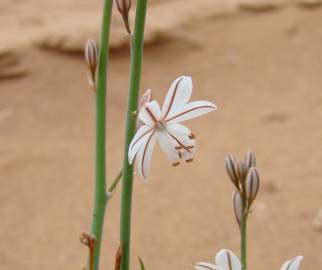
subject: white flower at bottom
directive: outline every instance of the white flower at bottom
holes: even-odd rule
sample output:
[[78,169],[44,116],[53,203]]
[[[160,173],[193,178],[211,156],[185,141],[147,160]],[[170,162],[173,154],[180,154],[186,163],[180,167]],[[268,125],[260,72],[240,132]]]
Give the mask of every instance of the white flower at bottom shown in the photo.
[[192,81],[190,77],[183,76],[178,78],[172,83],[168,92],[161,111],[159,104],[154,100],[145,104],[141,109],[138,116],[139,120],[145,123],[138,130],[131,142],[128,153],[129,164],[132,164],[135,158],[138,171],[140,175],[143,179],[147,179],[152,155],[156,141],[158,140],[161,147],[173,165],[178,165],[181,158],[188,162],[192,161],[196,150],[196,146],[195,137],[191,131],[180,122],[200,116],[212,111],[217,108],[213,103],[206,101],[197,101],[188,103],[192,93]]
[[[196,263],[194,266],[196,270],[241,270],[242,268],[240,261],[236,255],[232,252],[226,249],[222,249],[216,254],[215,259],[215,263],[201,262]],[[303,256],[297,256],[288,261],[284,263],[280,270],[298,270],[301,262],[303,260]]]

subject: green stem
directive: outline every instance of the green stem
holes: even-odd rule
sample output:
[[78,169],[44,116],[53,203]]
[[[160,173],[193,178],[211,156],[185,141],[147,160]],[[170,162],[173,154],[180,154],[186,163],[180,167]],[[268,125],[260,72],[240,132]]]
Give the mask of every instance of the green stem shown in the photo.
[[106,123],[106,79],[108,56],[108,50],[110,25],[113,0],[105,0],[104,4],[99,48],[98,71],[96,95],[96,157],[95,180],[95,190],[94,207],[92,225],[91,231],[95,236],[98,241],[97,245],[95,246],[94,259],[94,270],[98,270],[99,266],[99,261],[105,212],[106,202],[106,185],[105,150],[105,145],[106,137],[105,139]]
[[142,56],[143,54],[144,34],[145,18],[146,14],[147,0],[138,0],[137,3],[136,14],[133,39],[131,43],[131,58],[130,81],[128,100],[127,122],[126,126],[125,143],[124,153],[123,172],[122,192],[121,199],[121,212],[120,235],[120,239],[123,250],[121,268],[121,270],[129,270],[130,246],[131,218],[132,191],[133,179],[133,166],[128,163],[128,147],[135,133],[136,127],[136,119],[133,115],[133,112],[137,110],[141,77]]
[[241,224],[241,247],[240,245],[241,251],[241,258],[242,270],[247,270],[247,223],[248,213],[245,206],[246,202],[243,202],[243,205],[244,213],[242,217]]

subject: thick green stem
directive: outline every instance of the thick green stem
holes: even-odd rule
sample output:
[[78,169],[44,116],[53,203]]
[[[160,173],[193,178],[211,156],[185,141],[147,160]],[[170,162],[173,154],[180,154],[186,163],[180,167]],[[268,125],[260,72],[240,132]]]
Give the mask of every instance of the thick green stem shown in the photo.
[[91,231],[95,236],[98,241],[97,245],[95,246],[94,257],[94,270],[98,270],[99,266],[99,261],[105,212],[106,202],[106,184],[105,151],[106,137],[105,139],[106,125],[106,79],[108,55],[108,50],[110,25],[113,0],[105,0],[103,11],[101,34],[100,36],[98,67],[97,85],[96,94],[96,157],[95,180],[95,190],[94,207],[92,225]]
[[125,139],[124,157],[123,168],[123,173],[121,205],[120,241],[123,248],[121,270],[129,270],[130,250],[131,217],[132,194],[133,176],[133,166],[128,163],[128,147],[135,133],[136,127],[136,119],[133,115],[133,112],[137,110],[141,77],[141,70],[142,62],[145,19],[146,14],[147,0],[138,0],[137,3],[134,33],[131,49],[130,87],[129,85],[127,119]]
[[245,206],[246,203],[244,201],[243,204],[244,213],[242,217],[241,224],[240,232],[241,234],[240,249],[241,247],[241,258],[242,270],[247,270],[247,223],[248,213]]

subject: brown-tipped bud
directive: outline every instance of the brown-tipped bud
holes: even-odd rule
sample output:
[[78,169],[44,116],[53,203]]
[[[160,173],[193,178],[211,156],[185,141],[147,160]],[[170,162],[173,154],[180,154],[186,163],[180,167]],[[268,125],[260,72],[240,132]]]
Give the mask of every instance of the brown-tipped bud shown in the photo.
[[89,71],[88,79],[91,86],[95,85],[96,76],[96,72],[98,60],[98,51],[96,43],[92,40],[90,39],[88,40],[87,41],[85,47],[85,60],[88,67]]
[[[141,109],[143,107],[152,100],[152,94],[150,89],[148,89],[142,96],[139,102],[138,110],[138,114]],[[139,129],[144,124],[138,117],[137,122],[137,129]]]
[[235,158],[232,154],[228,154],[225,158],[225,168],[228,175],[231,180],[236,187],[238,190],[239,188],[239,183],[237,171],[237,162]]
[[248,171],[251,167],[256,167],[256,160],[255,153],[251,151],[248,151],[245,157],[245,164]]
[[235,217],[238,224],[240,225],[242,219],[243,213],[242,199],[240,193],[238,191],[234,191],[233,194],[233,204]]
[[246,190],[245,194],[246,198],[248,201],[249,205],[253,202],[257,195],[259,188],[260,184],[260,180],[259,175],[256,169],[257,168],[252,167],[249,171],[247,175],[246,182]]
[[139,107],[138,105],[139,110],[148,103],[152,100],[152,93],[150,89],[148,89],[142,96],[139,102]]
[[123,253],[122,246],[120,245],[117,250],[115,261],[115,270],[120,270],[121,266],[122,257]]
[[240,182],[243,182],[247,174],[247,169],[245,163],[243,161],[239,161],[237,164],[237,175],[239,179]]
[[131,0],[116,0],[117,7],[123,19],[126,29],[129,35],[131,32],[129,24],[129,12],[131,8]]

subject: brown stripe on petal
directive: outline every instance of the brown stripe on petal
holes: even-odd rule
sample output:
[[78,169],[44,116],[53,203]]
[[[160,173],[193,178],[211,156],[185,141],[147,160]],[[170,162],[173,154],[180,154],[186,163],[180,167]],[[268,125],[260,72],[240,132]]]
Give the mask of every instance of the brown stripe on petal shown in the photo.
[[183,112],[170,118],[165,120],[167,122],[168,122],[176,118],[192,111],[203,108],[215,108],[212,106],[199,106],[201,107],[194,108]]
[[229,252],[227,251],[226,250],[227,255],[228,263],[229,270],[233,270],[232,267],[231,257]]
[[214,269],[206,265],[199,264],[195,264],[195,266],[203,267],[204,268],[210,270],[214,270]]
[[144,108],[147,110],[147,111],[152,120],[156,123],[159,121],[157,119],[151,110],[147,107]]
[[193,149],[194,147],[192,144],[191,146],[187,146],[187,149]]
[[167,130],[166,131],[179,145],[180,146],[188,152],[191,153],[190,149],[187,148],[184,144],[179,141],[179,139],[178,139],[172,134]]
[[133,144],[131,148],[133,148],[138,142],[139,141],[147,134],[152,130],[154,129],[152,128],[150,129],[140,136]]
[[145,146],[144,150],[141,164],[142,175],[145,179],[144,166],[143,167],[144,163],[146,152],[152,137],[153,137],[153,136],[155,132],[155,129],[150,136]]
[[183,78],[180,78],[177,83],[175,87],[175,89],[171,98],[170,104],[168,108],[164,117],[163,116],[163,121],[166,118],[170,111],[174,101],[175,97],[177,93],[178,87],[180,83]]
[[184,147],[179,146],[176,146],[175,148],[176,150],[180,150]]

